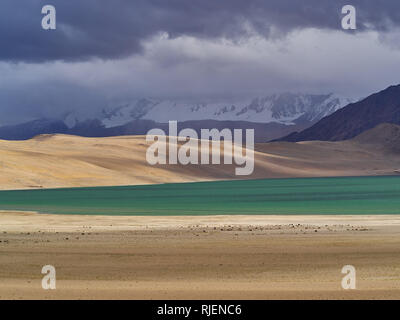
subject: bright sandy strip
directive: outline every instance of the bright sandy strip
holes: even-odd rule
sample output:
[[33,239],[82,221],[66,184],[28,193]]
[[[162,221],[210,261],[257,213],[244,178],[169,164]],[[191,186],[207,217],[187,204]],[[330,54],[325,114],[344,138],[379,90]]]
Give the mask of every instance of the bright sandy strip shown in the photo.
[[[238,216],[184,217],[143,217],[71,216],[24,213],[0,212],[0,298],[101,299],[318,299],[400,299],[400,216]],[[57,272],[57,290],[47,292],[41,288],[41,267],[48,264],[55,265]],[[357,269],[357,290],[346,291],[341,288],[342,266],[352,264]]]
[[[214,165],[159,165],[151,166],[146,160],[146,153],[151,144],[142,136],[132,136],[101,138],[86,138],[63,135],[46,135],[23,141],[0,141],[0,190],[100,186],[134,185],[224,180],[306,177],[359,176],[394,175],[399,174],[400,166],[400,153],[391,147],[398,147],[399,143],[396,139],[389,147],[384,144],[391,140],[391,135],[378,128],[370,133],[374,138],[382,137],[376,144],[370,144],[371,138],[345,141],[333,142],[323,142],[319,141],[295,143],[280,142],[256,144],[254,158],[254,172],[247,176],[235,176],[235,164]],[[199,147],[198,154],[205,152]]]

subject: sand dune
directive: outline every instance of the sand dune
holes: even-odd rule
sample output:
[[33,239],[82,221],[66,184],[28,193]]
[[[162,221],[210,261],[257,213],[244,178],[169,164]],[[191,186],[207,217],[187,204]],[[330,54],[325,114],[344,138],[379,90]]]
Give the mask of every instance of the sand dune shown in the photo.
[[[0,141],[0,189],[18,189],[121,185],[147,184],[232,179],[241,178],[255,179],[260,178],[299,177],[370,175],[379,175],[396,174],[400,168],[400,153],[386,143],[384,148],[380,141],[370,140],[366,134],[362,138],[338,142],[302,142],[298,143],[280,142],[256,144],[255,161],[255,169],[252,175],[239,177],[235,175],[236,165],[165,165],[150,166],[146,161],[146,151],[149,145],[143,136],[132,136],[101,138],[86,138],[64,135],[43,135],[27,141]],[[377,131],[387,133],[387,124],[385,128],[378,128],[369,135],[376,137]]]

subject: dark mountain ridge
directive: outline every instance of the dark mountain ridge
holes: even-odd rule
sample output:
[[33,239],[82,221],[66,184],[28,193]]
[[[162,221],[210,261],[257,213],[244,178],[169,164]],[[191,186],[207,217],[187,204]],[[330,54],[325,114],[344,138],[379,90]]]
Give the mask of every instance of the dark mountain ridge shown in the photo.
[[350,104],[328,116],[322,119],[310,127],[300,132],[294,132],[278,140],[279,141],[290,141],[290,142],[319,140],[326,141],[335,141],[351,139],[363,132],[373,128],[382,123],[387,123],[400,124],[400,85],[396,85],[371,95],[364,99],[358,102]]

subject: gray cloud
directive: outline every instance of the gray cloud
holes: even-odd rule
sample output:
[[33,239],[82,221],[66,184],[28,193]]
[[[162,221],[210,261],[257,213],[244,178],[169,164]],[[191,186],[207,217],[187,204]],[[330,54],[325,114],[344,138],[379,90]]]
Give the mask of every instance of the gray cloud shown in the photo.
[[[340,26],[340,8],[349,1],[319,0],[247,0],[115,0],[111,1],[85,0],[54,0],[50,1],[36,0],[3,0],[1,4],[0,19],[0,60],[7,61],[39,62],[52,60],[81,61],[96,57],[104,59],[115,59],[142,52],[142,42],[160,32],[168,32],[172,38],[184,35],[206,38],[216,38],[223,37],[236,40],[255,32],[266,38],[279,36],[294,30],[311,27],[337,30]],[[400,4],[398,0],[375,1],[371,0],[351,0],[358,10],[359,31],[372,30],[386,31],[400,24]],[[56,31],[46,32],[41,29],[41,7],[46,4],[54,4],[57,10],[58,27]]]
[[[400,48],[400,2],[396,0],[375,1],[369,0],[352,0],[358,11],[358,32],[343,31],[340,27],[340,9],[348,1],[320,0],[200,0],[117,0],[109,1],[87,0],[2,0],[0,15],[0,125],[21,122],[37,118],[61,117],[72,110],[89,117],[108,105],[114,106],[138,98],[177,99],[203,101],[209,99],[246,99],[283,91],[317,93],[336,93],[355,98],[364,96],[399,82]],[[54,4],[57,9],[57,31],[43,31],[41,27],[41,9],[44,4]]]
[[[377,32],[369,32],[358,36],[337,31],[306,29],[292,33],[286,38],[270,40],[255,36],[240,43],[202,39],[186,36],[171,39],[165,36],[154,37],[144,42],[142,54],[116,60],[94,59],[82,62],[12,63],[0,63],[0,124],[23,121],[43,117],[60,117],[70,111],[76,111],[89,117],[108,105],[113,106],[139,98],[206,100],[253,98],[283,91],[315,93],[337,93],[350,97],[358,98],[399,82],[398,73],[400,62],[400,50],[383,45]],[[390,34],[391,38],[398,39],[400,32]]]

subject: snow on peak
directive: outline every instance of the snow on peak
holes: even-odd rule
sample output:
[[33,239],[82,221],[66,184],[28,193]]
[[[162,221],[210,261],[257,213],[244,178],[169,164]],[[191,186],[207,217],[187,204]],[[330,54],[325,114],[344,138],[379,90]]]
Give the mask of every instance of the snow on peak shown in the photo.
[[[269,123],[273,122],[290,125],[297,121],[314,122],[334,112],[353,101],[333,94],[304,94],[284,93],[282,94],[274,94],[269,96],[233,101],[212,101],[202,102],[147,99],[140,99],[119,104],[119,105],[102,109],[96,117],[107,127],[112,127],[125,124],[130,121],[142,119],[151,120],[158,122],[165,123],[171,120],[183,121],[194,120],[246,121],[262,123]],[[66,124],[70,126],[77,122],[82,120],[78,114],[70,114],[65,119]]]

